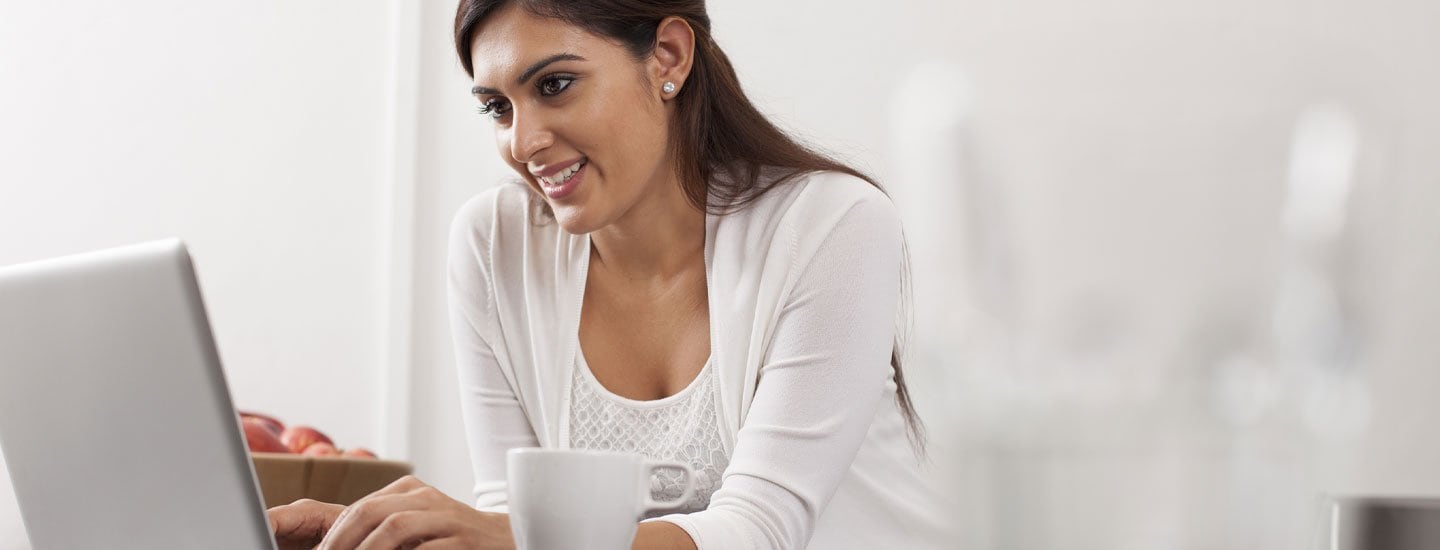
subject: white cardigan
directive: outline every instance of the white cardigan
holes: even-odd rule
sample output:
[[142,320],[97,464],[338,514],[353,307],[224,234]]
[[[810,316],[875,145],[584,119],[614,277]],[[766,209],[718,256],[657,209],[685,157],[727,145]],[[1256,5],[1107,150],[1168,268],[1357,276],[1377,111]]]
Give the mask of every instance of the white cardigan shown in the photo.
[[[943,511],[907,441],[890,364],[901,287],[902,233],[895,207],[883,193],[863,180],[839,173],[817,173],[777,187],[744,209],[724,215],[707,214],[705,251],[712,351],[720,394],[722,437],[730,462],[707,510],[659,517],[685,529],[701,549],[924,548],[941,546]],[[477,195],[460,210],[452,227],[449,261],[449,298],[464,419],[475,476],[475,507],[505,511],[505,451],[515,447],[568,447],[570,376],[579,349],[578,326],[590,254],[590,236],[565,233],[555,222],[537,218],[524,187],[506,184]]]

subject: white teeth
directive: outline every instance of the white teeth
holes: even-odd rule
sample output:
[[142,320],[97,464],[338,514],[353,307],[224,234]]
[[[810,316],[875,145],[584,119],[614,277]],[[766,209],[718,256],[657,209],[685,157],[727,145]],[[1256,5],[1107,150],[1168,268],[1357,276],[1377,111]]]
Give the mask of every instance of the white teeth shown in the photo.
[[566,181],[584,165],[585,161],[579,161],[549,177],[537,177],[545,184],[551,186],[556,186]]

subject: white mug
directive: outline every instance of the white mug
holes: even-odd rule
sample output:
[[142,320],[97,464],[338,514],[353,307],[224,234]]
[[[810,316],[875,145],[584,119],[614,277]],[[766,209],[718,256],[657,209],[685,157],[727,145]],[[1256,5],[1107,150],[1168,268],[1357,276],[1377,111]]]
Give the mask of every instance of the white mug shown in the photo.
[[[646,511],[676,508],[689,501],[694,492],[695,471],[688,465],[676,462],[646,460],[642,455],[629,453],[572,449],[517,448],[507,452],[509,521],[518,550],[570,550],[574,549],[623,550],[631,548],[639,520]],[[652,498],[650,491],[652,472],[664,468],[683,470],[686,474],[684,493],[674,500],[658,501]]]

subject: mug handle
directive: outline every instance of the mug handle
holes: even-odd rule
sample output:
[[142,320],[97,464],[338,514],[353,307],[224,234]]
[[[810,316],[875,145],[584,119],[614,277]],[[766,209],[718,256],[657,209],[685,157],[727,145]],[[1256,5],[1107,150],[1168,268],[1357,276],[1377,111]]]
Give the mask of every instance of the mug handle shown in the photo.
[[[654,461],[646,460],[645,465],[646,474],[645,478],[646,483],[643,489],[645,497],[645,510],[651,510],[678,508],[688,502],[694,496],[696,472],[690,465],[679,462],[669,461]],[[677,469],[685,471],[685,487],[681,495],[673,500],[662,501],[654,499],[649,490],[648,485],[649,477],[660,469]]]

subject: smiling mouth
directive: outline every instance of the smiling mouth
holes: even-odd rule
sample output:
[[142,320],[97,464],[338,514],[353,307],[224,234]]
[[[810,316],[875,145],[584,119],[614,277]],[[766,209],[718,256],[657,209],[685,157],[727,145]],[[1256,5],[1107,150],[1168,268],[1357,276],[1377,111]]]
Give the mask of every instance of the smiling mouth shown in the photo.
[[559,187],[569,180],[583,167],[588,163],[588,160],[583,159],[548,177],[538,176],[535,178],[540,182],[542,186],[552,188]]

